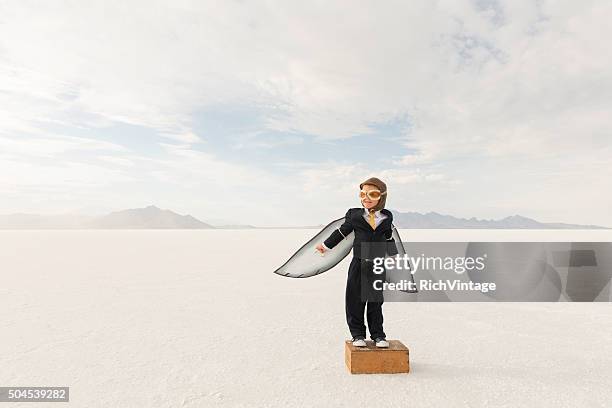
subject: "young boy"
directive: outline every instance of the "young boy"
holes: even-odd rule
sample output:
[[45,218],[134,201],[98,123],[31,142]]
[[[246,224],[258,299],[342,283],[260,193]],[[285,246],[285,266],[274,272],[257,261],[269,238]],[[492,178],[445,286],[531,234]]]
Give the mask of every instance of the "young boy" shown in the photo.
[[386,202],[387,192],[386,184],[377,178],[372,177],[360,184],[360,196],[362,208],[351,208],[347,211],[344,223],[337,229],[321,244],[317,245],[317,250],[322,253],[333,248],[349,234],[354,231],[353,258],[349,267],[346,290],[345,305],[347,323],[352,336],[353,345],[359,347],[365,347],[366,329],[364,322],[364,313],[367,304],[367,322],[371,339],[375,341],[376,346],[382,348],[389,347],[383,328],[382,304],[384,300],[381,291],[372,292],[372,283],[374,279],[385,279],[384,274],[378,275],[372,275],[373,262],[368,258],[369,254],[361,254],[362,248],[362,243],[390,243],[394,242],[392,235],[392,213],[384,208]]

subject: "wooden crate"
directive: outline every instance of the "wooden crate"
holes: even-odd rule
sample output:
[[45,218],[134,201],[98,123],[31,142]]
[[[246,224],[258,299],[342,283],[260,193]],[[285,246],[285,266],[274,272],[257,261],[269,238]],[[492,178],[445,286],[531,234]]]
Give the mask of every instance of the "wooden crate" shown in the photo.
[[389,344],[389,348],[377,348],[372,340],[366,340],[367,347],[357,347],[353,346],[351,340],[345,341],[345,360],[347,367],[352,374],[374,374],[397,373],[409,373],[409,350],[400,340],[388,340]]

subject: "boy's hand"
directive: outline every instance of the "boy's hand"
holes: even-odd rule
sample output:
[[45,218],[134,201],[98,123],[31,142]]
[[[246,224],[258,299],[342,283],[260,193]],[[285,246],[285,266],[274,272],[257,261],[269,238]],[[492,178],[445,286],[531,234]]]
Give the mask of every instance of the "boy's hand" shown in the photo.
[[316,246],[316,250],[320,253],[322,254],[326,252],[326,251],[325,247],[321,244],[319,244]]

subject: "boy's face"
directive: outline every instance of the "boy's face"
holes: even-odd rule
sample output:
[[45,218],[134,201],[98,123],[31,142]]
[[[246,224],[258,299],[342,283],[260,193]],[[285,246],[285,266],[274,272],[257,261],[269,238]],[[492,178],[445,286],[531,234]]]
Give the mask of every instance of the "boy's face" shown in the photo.
[[[372,208],[376,206],[379,200],[372,200],[368,197],[367,196],[360,200],[364,208],[368,209]],[[374,190],[378,190],[378,188],[374,185],[364,184],[362,190],[366,192]]]

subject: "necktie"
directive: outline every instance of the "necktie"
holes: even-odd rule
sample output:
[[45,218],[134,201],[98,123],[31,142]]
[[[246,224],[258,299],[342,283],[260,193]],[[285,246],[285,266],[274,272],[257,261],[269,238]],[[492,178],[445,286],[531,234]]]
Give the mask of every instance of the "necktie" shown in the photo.
[[372,228],[373,229],[377,228],[376,227],[376,225],[374,211],[370,211],[368,215],[369,217],[368,221]]

